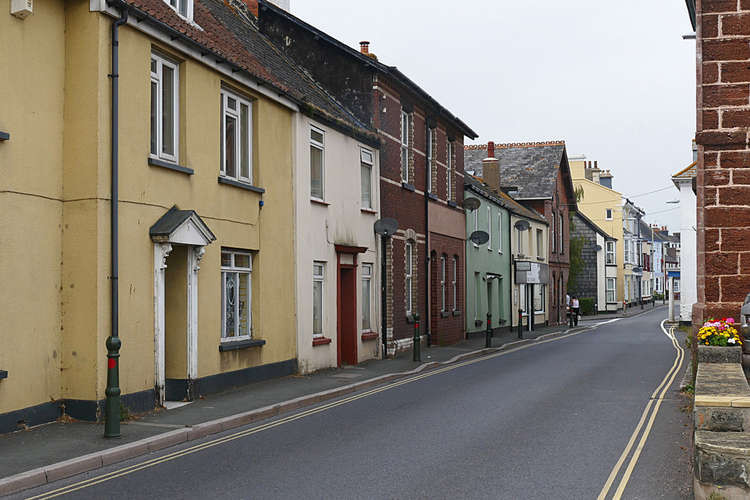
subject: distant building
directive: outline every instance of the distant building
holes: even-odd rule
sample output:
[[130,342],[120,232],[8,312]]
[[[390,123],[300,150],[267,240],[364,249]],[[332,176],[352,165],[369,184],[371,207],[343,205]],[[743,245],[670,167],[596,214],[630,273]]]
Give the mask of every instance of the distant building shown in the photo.
[[624,303],[629,306],[635,305],[639,304],[642,299],[642,294],[641,283],[643,275],[643,263],[641,226],[640,222],[645,214],[643,210],[634,205],[631,201],[626,199],[622,206],[622,221],[624,244]]
[[617,311],[620,306],[617,300],[617,284],[618,265],[616,249],[617,240],[608,234],[581,212],[574,213],[571,228],[571,238],[581,238],[583,242],[581,254],[583,262],[583,269],[571,287],[570,293],[580,298],[593,299],[596,312]]

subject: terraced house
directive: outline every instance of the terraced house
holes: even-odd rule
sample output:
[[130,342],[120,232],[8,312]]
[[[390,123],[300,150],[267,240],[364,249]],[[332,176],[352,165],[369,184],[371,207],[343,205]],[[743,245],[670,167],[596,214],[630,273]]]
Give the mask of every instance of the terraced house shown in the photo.
[[[324,156],[327,167],[344,161],[359,173],[370,150],[372,175],[377,175],[376,138],[284,57],[257,29],[257,19],[244,3],[215,0],[125,0],[78,2],[58,0],[36,3],[33,14],[25,18],[9,16],[9,0],[0,0],[0,64],[5,70],[0,82],[0,164],[3,168],[0,195],[3,258],[0,264],[0,282],[8,284],[0,293],[0,374],[0,432],[57,418],[63,411],[74,418],[95,419],[101,414],[107,370],[119,366],[119,385],[126,407],[139,412],[171,400],[189,400],[214,390],[297,371],[295,240],[295,169],[299,162],[309,169],[313,130],[321,130],[326,155],[349,154],[346,159]],[[312,302],[313,262],[306,266],[308,303]],[[370,250],[373,239],[369,233],[363,240],[349,241]],[[118,334],[123,346],[116,353],[116,341],[104,342]],[[377,267],[373,253],[365,259]]]
[[[390,354],[411,347],[415,327],[419,328],[419,335],[437,343],[452,343],[464,337],[464,213],[461,207],[463,199],[463,137],[477,137],[474,132],[398,69],[384,64],[369,50],[369,42],[362,42],[360,50],[353,49],[270,2],[258,0],[260,31],[274,41],[280,51],[300,65],[360,121],[375,130],[381,140],[380,157],[380,217],[398,219],[398,232],[387,239],[385,254],[385,284],[383,352]],[[455,292],[442,302],[443,284],[456,278]]]

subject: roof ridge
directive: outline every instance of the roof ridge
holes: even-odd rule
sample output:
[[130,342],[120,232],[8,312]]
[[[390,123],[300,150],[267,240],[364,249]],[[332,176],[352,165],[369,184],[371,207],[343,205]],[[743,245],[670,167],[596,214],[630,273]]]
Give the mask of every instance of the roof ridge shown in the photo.
[[[553,146],[565,146],[565,140],[549,140],[547,141],[535,141],[511,143],[495,143],[495,149],[525,148],[524,147],[530,148],[532,147]],[[487,150],[487,144],[475,144],[473,145],[465,145],[464,150]]]

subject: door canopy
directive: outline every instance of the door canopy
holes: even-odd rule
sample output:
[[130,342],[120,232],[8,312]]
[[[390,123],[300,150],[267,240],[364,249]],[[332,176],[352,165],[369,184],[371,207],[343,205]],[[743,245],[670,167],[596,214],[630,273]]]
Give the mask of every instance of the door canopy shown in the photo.
[[179,210],[175,205],[160,218],[150,229],[150,238],[156,243],[166,243],[201,246],[206,246],[216,239],[215,235],[211,231],[205,223],[194,210]]

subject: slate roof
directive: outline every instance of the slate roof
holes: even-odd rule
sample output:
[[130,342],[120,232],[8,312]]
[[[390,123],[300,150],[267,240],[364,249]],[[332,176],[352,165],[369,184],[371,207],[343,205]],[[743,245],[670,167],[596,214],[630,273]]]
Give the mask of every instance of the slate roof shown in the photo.
[[612,240],[616,241],[618,239],[611,236],[606,232],[602,229],[590,219],[580,212],[575,212],[574,215],[596,232],[602,235],[605,239]]
[[152,238],[157,237],[168,237],[188,219],[194,216],[202,223],[208,233],[207,235],[212,241],[216,239],[215,235],[211,231],[205,223],[194,210],[179,210],[176,205],[171,208],[151,226],[149,233]]
[[503,192],[498,193],[493,190],[479,178],[467,174],[464,177],[464,186],[475,193],[488,199],[519,216],[528,218],[544,224],[549,225],[548,221],[544,217],[536,211],[525,207]]
[[193,20],[199,27],[189,23],[181,17],[162,0],[117,0],[117,4],[129,6],[132,16],[149,21],[172,36],[200,48],[203,53],[216,55],[234,71],[244,72],[252,79],[274,89],[300,106],[301,110],[339,125],[375,141],[376,137],[365,123],[360,121],[295,64],[289,60],[258,30],[255,18],[240,0],[195,0]]
[[[495,144],[495,156],[499,161],[502,186],[513,186],[518,188],[518,195],[513,195],[516,200],[543,199],[552,198],[555,191],[558,174],[561,165],[565,160],[565,143],[561,141],[508,144]],[[473,171],[476,176],[482,177],[482,160],[486,158],[487,152],[487,144],[465,146],[464,157],[465,171]]]

